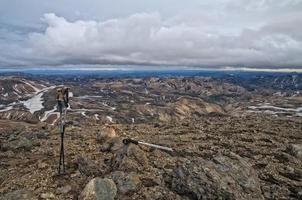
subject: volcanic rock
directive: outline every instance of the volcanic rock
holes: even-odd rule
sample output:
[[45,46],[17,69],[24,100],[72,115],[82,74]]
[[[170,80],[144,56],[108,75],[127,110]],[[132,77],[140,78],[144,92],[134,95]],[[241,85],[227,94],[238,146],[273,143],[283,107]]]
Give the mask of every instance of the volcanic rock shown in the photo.
[[98,178],[99,177],[92,179],[85,187],[83,191],[81,193],[79,197],[79,200],[114,200],[115,197],[117,193],[117,188],[113,180],[105,178],[106,179]]
[[145,170],[149,167],[148,160],[145,153],[138,146],[133,144],[128,144],[130,145],[124,145],[124,147],[118,150],[115,154],[112,161],[112,167],[114,170],[118,170],[126,172],[136,172],[140,171]]
[[256,173],[248,162],[239,156],[232,153],[230,156],[217,156],[211,161],[207,161],[201,158],[197,158],[193,160],[185,160],[180,162],[173,172],[171,183],[171,189],[183,196],[193,199],[264,199],[261,193],[259,180]]

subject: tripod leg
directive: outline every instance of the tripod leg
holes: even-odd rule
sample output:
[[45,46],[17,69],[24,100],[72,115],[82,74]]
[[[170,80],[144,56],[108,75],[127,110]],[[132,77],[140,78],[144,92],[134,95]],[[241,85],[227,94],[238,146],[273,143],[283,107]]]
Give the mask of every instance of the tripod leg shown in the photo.
[[69,107],[65,107],[64,116],[64,126],[67,120],[67,108]]
[[62,136],[61,134],[62,138],[62,156],[63,168],[63,172],[65,172],[65,162],[64,147],[64,138],[65,128],[66,112],[67,108],[65,107],[64,107],[62,115]]
[[[65,172],[65,162],[64,149],[64,132],[62,135],[62,156],[63,168],[63,172]],[[64,127],[63,128],[64,130]]]
[[63,135],[61,132],[61,141],[60,154],[59,169],[59,174],[61,174],[61,169],[63,170],[63,174],[65,172],[64,155],[64,148],[63,144],[64,146]]
[[61,159],[60,158],[58,170],[58,174],[60,174],[61,163]]
[[65,124],[66,110],[61,110],[60,113],[60,122],[59,127],[61,136],[61,140],[60,155],[59,165],[58,172],[59,175],[62,175],[61,171],[61,169],[64,174],[65,172],[65,163],[64,146],[64,140]]
[[62,173],[61,172],[62,158],[62,146],[60,149],[60,157],[58,170],[58,174]]
[[[62,151],[61,153],[62,147],[62,143],[61,141],[60,154],[59,165],[58,170],[58,174],[62,173],[61,172],[62,157]],[[61,129],[62,121],[62,113],[61,109],[60,104],[58,104],[60,115],[59,120],[60,124],[59,122],[59,127],[60,133],[62,133]]]

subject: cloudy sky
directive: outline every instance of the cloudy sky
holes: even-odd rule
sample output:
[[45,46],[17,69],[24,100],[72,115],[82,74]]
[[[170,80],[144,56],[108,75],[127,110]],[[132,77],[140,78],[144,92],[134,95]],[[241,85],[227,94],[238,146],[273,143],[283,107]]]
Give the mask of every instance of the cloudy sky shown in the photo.
[[104,64],[123,65],[171,65],[205,67],[223,67],[227,66],[238,67],[285,68],[302,68],[302,0],[168,0],[152,0],[148,1],[136,0],[43,0],[0,0],[0,67],[38,66],[87,65],[95,64],[100,65]]

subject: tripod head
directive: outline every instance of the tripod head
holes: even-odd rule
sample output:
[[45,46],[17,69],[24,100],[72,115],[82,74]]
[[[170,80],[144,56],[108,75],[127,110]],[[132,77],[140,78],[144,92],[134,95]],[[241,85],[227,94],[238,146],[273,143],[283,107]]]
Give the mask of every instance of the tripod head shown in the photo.
[[130,138],[126,138],[125,140],[124,138],[122,142],[126,145],[127,145],[131,143],[138,145],[139,143],[139,142]]

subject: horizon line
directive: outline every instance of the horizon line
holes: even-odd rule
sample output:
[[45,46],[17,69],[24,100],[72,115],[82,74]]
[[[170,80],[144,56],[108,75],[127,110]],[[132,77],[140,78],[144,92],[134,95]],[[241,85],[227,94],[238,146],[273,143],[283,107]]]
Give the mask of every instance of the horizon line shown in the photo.
[[230,66],[213,68],[205,67],[201,67],[179,66],[160,66],[154,67],[146,66],[143,68],[137,68],[137,66],[133,65],[124,66],[100,65],[98,67],[94,65],[90,65],[86,67],[66,65],[59,67],[44,66],[45,68],[35,66],[31,67],[0,67],[0,72],[3,71],[19,72],[31,70],[38,71],[63,71],[67,69],[69,70],[86,71],[115,71],[119,70],[128,71],[150,71],[173,70],[180,70],[187,71],[191,70],[202,71],[233,71],[254,72],[293,72],[302,73],[302,69],[296,68],[274,68],[240,67],[234,67]]

